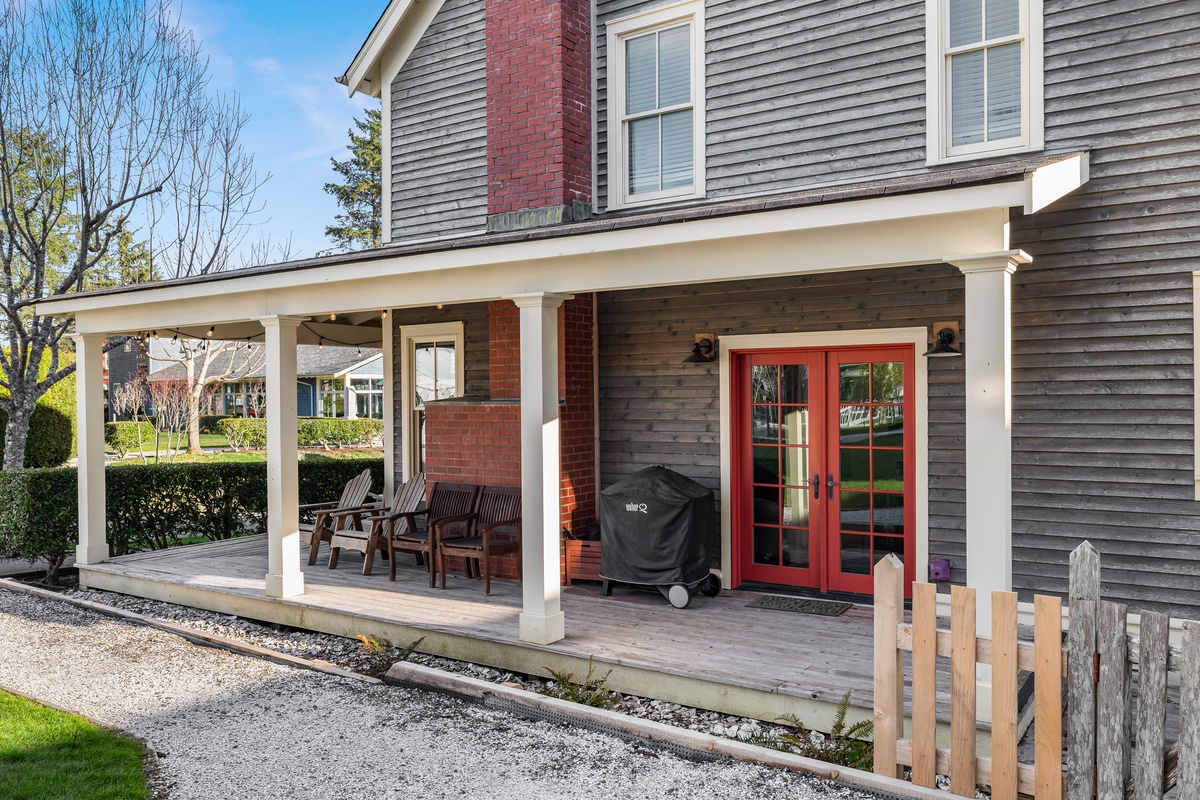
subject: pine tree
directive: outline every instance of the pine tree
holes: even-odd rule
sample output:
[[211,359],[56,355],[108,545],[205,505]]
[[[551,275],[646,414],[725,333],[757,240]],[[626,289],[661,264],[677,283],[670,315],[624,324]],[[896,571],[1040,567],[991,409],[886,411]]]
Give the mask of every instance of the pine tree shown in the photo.
[[323,189],[333,196],[344,212],[335,217],[336,224],[325,227],[325,234],[335,243],[330,252],[343,252],[376,247],[382,245],[381,146],[381,112],[377,109],[365,109],[365,119],[354,119],[355,129],[348,131],[351,156],[343,161],[331,159],[333,169],[344,179],[344,183],[327,183]]

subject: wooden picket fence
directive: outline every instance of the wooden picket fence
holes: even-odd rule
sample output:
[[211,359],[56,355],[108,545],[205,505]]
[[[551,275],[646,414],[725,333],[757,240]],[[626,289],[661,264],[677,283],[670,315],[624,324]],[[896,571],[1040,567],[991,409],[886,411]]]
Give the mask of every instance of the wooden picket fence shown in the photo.
[[[952,586],[950,631],[937,628],[936,589],[933,584],[913,583],[912,623],[905,623],[903,565],[894,555],[883,558],[875,568],[875,773],[900,778],[908,768],[915,784],[933,788],[937,775],[948,775],[952,793],[973,798],[977,784],[989,787],[993,800],[1016,800],[1018,793],[1041,800],[1159,800],[1176,784],[1179,798],[1200,798],[1200,622],[1183,621],[1182,647],[1175,651],[1169,644],[1170,619],[1157,612],[1141,612],[1139,638],[1128,635],[1128,608],[1099,599],[1100,558],[1087,541],[1071,554],[1070,629],[1065,647],[1062,640],[1062,600],[1057,597],[1035,596],[1033,644],[1018,641],[1016,594],[992,592],[992,638],[976,636],[976,598],[974,589]],[[1020,672],[1034,674],[1034,764],[1018,763],[1018,681]],[[992,690],[991,757],[977,755],[977,664],[990,666]],[[936,685],[939,656],[950,659],[950,748],[937,748]],[[1165,733],[1168,672],[1180,673],[1180,738],[1168,749]],[[911,652],[912,737],[904,738],[905,652]],[[1137,721],[1132,714],[1133,667],[1137,666]],[[1063,763],[1063,728],[1066,732],[1066,768]],[[1064,715],[1064,677],[1067,703]]]

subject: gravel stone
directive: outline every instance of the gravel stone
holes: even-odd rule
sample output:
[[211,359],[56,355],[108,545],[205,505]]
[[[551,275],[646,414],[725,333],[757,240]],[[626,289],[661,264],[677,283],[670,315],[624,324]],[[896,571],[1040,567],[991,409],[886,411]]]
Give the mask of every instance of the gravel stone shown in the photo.
[[[191,798],[494,798],[660,798],[664,796],[721,796],[797,800],[867,800],[869,793],[791,773],[733,761],[693,762],[611,736],[515,717],[439,694],[357,682],[191,644],[171,634],[120,621],[62,603],[0,589],[0,685],[73,710],[141,737],[160,754],[159,796],[179,800]],[[307,657],[352,658],[360,642],[317,634],[282,632],[231,617],[174,606],[174,621]],[[143,613],[163,612],[162,604],[105,594],[105,601]],[[688,719],[705,717],[707,713],[679,707],[672,712]],[[639,701],[635,704],[650,713],[674,704]],[[472,665],[497,679],[518,677]],[[714,726],[724,717],[713,714],[702,724]],[[79,593],[93,600],[100,593]]]

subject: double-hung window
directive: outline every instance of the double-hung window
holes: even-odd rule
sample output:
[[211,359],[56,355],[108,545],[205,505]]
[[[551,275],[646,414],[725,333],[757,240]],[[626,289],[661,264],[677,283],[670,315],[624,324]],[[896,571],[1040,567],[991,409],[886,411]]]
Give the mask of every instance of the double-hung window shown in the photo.
[[927,0],[928,88],[929,108],[928,161],[936,162],[1041,149],[1043,145],[1042,105],[1041,0]]
[[670,6],[616,21],[607,25],[609,111],[608,132],[609,207],[619,207],[665,200],[704,196],[703,160],[704,124],[703,93],[703,3],[694,1]]

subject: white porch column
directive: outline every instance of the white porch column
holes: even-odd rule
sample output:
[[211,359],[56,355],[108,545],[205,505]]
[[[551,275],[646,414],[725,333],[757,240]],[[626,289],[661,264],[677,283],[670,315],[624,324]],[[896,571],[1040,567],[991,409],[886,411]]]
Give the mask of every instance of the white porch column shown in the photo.
[[965,274],[965,326],[968,336],[964,347],[966,376],[965,399],[966,429],[966,554],[967,584],[977,589],[977,612],[980,635],[988,635],[991,628],[991,591],[1012,591],[1012,501],[1011,478],[1012,449],[1011,324],[1011,275],[1020,264],[1030,263],[1031,258],[1019,249],[946,259]]
[[384,491],[385,502],[389,502],[394,493],[396,482],[396,452],[395,397],[394,331],[392,323],[392,315],[389,309],[382,321],[382,342],[381,346],[383,373],[383,407]]
[[109,550],[106,538],[106,509],[103,368],[103,347],[105,336],[96,334],[73,334],[76,347],[77,422],[78,444],[78,543],[76,551],[76,563],[80,565],[96,564],[108,560]]
[[271,316],[259,319],[265,330],[266,364],[265,374],[266,392],[268,498],[267,524],[268,546],[268,572],[266,576],[266,595],[270,597],[287,597],[304,594],[303,574],[300,568],[300,546],[298,500],[297,370],[297,329],[304,318]]
[[511,297],[520,310],[521,448],[522,476],[522,531],[523,611],[520,616],[520,640],[547,645],[565,637],[565,619],[560,607],[560,445],[558,377],[558,307],[571,296],[538,293]]

